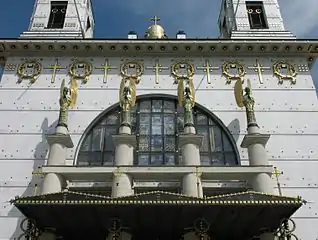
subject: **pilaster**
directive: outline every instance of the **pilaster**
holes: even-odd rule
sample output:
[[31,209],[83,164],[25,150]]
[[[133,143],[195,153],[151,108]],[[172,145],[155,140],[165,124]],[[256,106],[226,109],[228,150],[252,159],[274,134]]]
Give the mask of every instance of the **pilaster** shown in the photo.
[[[188,126],[184,129],[185,134],[179,136],[179,146],[181,150],[183,165],[188,166],[201,166],[200,155],[200,147],[202,143],[202,136],[195,135],[195,128],[192,126]],[[203,193],[201,177],[201,173],[197,170],[196,172],[187,174],[183,176],[182,183],[182,193],[189,196],[199,197],[203,197]]]
[[121,166],[132,166],[134,158],[134,149],[136,146],[136,136],[131,134],[131,130],[129,126],[121,126],[119,130],[119,135],[113,135],[113,140],[115,144],[115,166],[119,166],[117,170],[113,176],[112,191],[112,197],[119,197],[123,196],[132,195],[133,193],[131,176],[121,171]]

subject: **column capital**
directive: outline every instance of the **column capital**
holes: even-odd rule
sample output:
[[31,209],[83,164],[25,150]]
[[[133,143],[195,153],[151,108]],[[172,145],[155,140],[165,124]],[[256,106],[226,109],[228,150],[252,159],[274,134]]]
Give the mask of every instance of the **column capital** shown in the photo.
[[242,148],[247,148],[251,145],[256,144],[261,144],[265,147],[270,137],[270,135],[268,134],[246,134],[244,137],[242,142],[241,145]]
[[203,139],[203,137],[202,135],[190,134],[181,134],[183,135],[179,135],[179,146],[180,148],[187,144],[193,144],[199,147],[201,147]]
[[48,143],[50,145],[56,144],[55,143],[63,145],[68,148],[73,148],[74,146],[73,142],[72,141],[71,136],[68,134],[55,133],[53,134],[47,134],[45,135]]
[[113,135],[112,138],[113,136],[113,140],[115,144],[115,145],[122,144],[126,144],[135,148],[137,146],[137,142],[136,135],[124,134],[121,134],[117,135]]

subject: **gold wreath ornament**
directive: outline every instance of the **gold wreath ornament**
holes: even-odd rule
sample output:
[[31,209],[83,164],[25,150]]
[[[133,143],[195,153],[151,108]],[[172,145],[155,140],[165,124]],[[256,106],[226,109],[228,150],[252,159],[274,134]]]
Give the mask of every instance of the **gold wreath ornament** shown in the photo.
[[[31,84],[35,83],[41,72],[41,65],[38,61],[34,60],[29,60],[25,62],[18,66],[17,73],[17,74],[19,77],[18,83],[21,83],[23,79],[24,80],[26,79],[30,81]],[[30,73],[27,72],[26,69],[32,69],[32,72]]]
[[[120,72],[123,78],[135,79],[134,80],[136,84],[138,84],[140,83],[141,77],[142,76],[144,72],[144,68],[143,65],[136,61],[125,61],[120,67]],[[133,74],[131,74],[129,73],[129,69],[135,69],[135,73]]]
[[[188,79],[193,77],[195,73],[195,69],[193,64],[189,63],[188,61],[182,60],[183,61],[178,61],[172,64],[171,69],[171,73],[172,75],[175,79],[175,84],[177,84],[178,83],[180,79]],[[182,68],[186,70],[186,75],[182,74],[180,71],[181,67]]]
[[[227,79],[226,83],[230,85],[231,81],[235,81],[241,79],[243,82],[243,77],[245,76],[246,72],[244,65],[240,62],[236,60],[232,61],[228,61],[223,63],[222,66],[222,72],[223,74]],[[237,74],[233,74],[229,71],[232,69],[237,69],[238,71],[238,73]]]
[[[284,80],[290,80],[292,84],[295,84],[296,82],[296,77],[298,73],[294,65],[288,62],[283,60],[278,60],[273,66],[274,75],[279,79],[278,83],[281,84],[282,84]],[[285,74],[282,73],[282,69],[286,69],[287,73]]]
[[[93,68],[91,63],[87,61],[74,61],[70,66],[69,71],[70,77],[71,75],[72,79],[78,79],[82,80],[82,83],[85,84],[87,83],[90,75],[91,75],[92,71]],[[82,74],[78,73],[79,69],[83,69],[84,73]]]

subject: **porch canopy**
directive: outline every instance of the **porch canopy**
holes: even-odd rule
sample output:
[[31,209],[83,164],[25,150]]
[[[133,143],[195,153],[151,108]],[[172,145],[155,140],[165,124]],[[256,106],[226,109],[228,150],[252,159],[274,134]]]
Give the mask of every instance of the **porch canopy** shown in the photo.
[[105,240],[110,228],[113,218],[119,219],[124,230],[132,234],[133,239],[179,239],[185,233],[193,230],[193,225],[196,219],[203,218],[210,224],[209,232],[211,239],[226,239],[245,240],[257,236],[266,231],[275,231],[284,219],[288,219],[304,202],[299,198],[294,198],[270,195],[254,192],[246,192],[202,198],[197,198],[165,192],[152,192],[124,197],[114,198],[77,192],[66,191],[52,194],[27,197],[18,197],[11,201],[26,217],[33,220],[39,229],[54,228],[59,236],[65,239],[86,239]]

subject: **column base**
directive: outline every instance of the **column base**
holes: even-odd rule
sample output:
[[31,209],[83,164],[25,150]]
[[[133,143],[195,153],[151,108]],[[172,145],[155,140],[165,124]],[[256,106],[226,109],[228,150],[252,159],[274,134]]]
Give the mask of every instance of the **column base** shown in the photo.
[[124,173],[118,173],[114,174],[112,184],[112,197],[120,197],[133,195],[132,182],[131,178],[128,174]]
[[195,173],[190,173],[183,176],[182,183],[182,194],[185,195],[189,196],[202,198],[203,197],[203,193],[201,177],[196,175]]
[[53,173],[49,173],[44,176],[42,184],[42,189],[41,194],[48,194],[52,193],[61,192],[65,184],[63,178],[58,174]]
[[274,190],[273,182],[270,176],[266,173],[260,173],[253,177],[251,184],[254,190],[254,191],[259,192],[270,194],[274,194],[275,193]]
[[241,145],[242,148],[247,148],[252,145],[255,144],[261,144],[265,147],[270,137],[270,135],[268,134],[246,134],[244,137],[242,142]]

